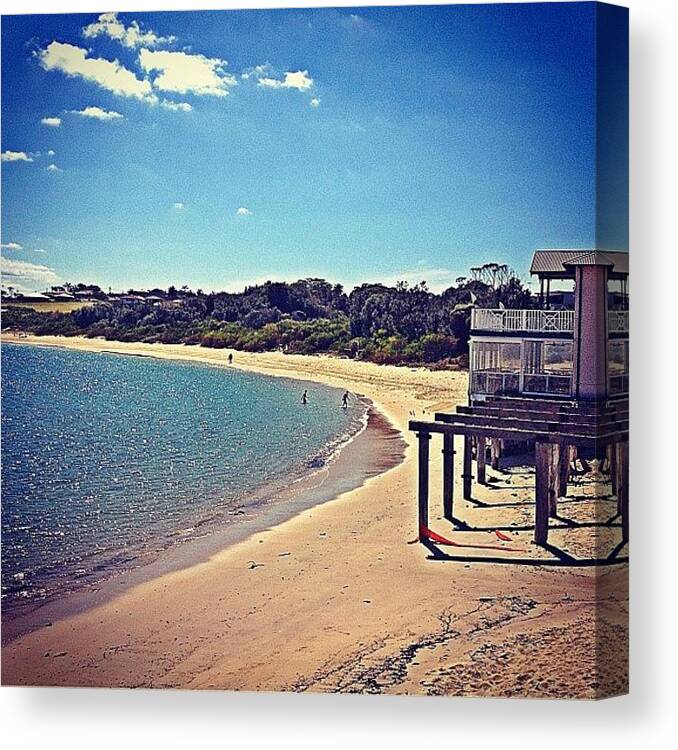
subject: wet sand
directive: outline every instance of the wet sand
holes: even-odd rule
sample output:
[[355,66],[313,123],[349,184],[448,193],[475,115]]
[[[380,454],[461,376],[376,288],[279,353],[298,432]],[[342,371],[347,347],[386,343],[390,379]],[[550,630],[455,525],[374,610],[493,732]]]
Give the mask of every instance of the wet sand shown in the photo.
[[[3,648],[2,678],[5,684],[79,685],[469,695],[500,695],[589,698],[625,692],[627,679],[628,603],[626,566],[618,563],[602,567],[540,564],[540,552],[529,549],[530,564],[433,559],[426,547],[409,543],[416,534],[416,450],[406,425],[412,411],[419,419],[466,401],[467,374],[381,366],[343,359],[234,352],[235,367],[326,383],[364,394],[405,438],[405,461],[324,503],[212,554],[207,560],[132,586],[112,599],[14,640]],[[487,532],[453,532],[442,525],[436,499],[440,497],[440,451],[432,445],[431,479],[432,525],[449,536],[487,543],[496,527],[517,527],[520,518],[530,519],[529,487],[503,488],[516,493],[515,501],[487,508],[458,503],[460,515],[482,513]],[[225,364],[228,352],[191,347],[133,344],[48,337],[39,343]],[[506,546],[530,548],[529,532],[516,529]],[[572,507],[584,508],[574,497]],[[511,479],[497,475],[496,483]]]

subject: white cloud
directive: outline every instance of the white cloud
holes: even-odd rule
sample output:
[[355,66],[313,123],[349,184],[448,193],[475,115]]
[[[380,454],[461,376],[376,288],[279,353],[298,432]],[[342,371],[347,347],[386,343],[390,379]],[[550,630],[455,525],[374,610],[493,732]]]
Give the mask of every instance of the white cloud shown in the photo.
[[185,94],[190,93],[200,95],[225,96],[229,93],[228,89],[237,83],[234,76],[225,72],[226,61],[216,58],[209,58],[202,55],[175,51],[154,51],[141,48],[139,56],[139,64],[145,72],[158,72],[152,83],[157,89]]
[[235,213],[239,216],[251,216],[253,212],[249,209],[246,207],[239,207]]
[[54,172],[58,172],[62,171],[56,164],[52,163],[46,168],[46,171],[56,173]]
[[55,151],[53,149],[49,149],[47,152],[48,157],[49,156],[53,156],[55,155]]
[[271,72],[272,68],[267,62],[266,64],[260,65],[255,66],[242,72],[241,77],[244,80],[248,80],[251,76],[258,79],[264,77]]
[[60,127],[62,123],[61,117],[45,117],[41,119],[41,124],[51,127]]
[[191,112],[193,109],[192,105],[186,102],[175,102],[168,100],[161,100],[160,105],[164,108],[173,111]]
[[2,256],[0,259],[0,270],[3,283],[24,289],[32,289],[32,290],[54,284],[60,280],[53,268],[24,261],[9,259]]
[[127,69],[116,60],[112,61],[101,58],[89,58],[87,50],[71,44],[52,41],[46,48],[37,54],[41,65],[47,71],[58,70],[69,76],[78,77],[96,84],[105,89],[119,96],[132,97],[151,103],[157,103],[157,98],[153,92],[149,80],[139,80],[133,72]]
[[142,30],[138,22],[133,21],[126,27],[118,18],[116,13],[107,12],[100,15],[96,21],[83,28],[83,37],[92,38],[102,35],[119,42],[127,48],[133,48],[141,46],[152,47],[164,44],[170,44],[178,40],[175,36],[161,36],[151,30]]
[[83,117],[105,121],[120,119],[124,119],[122,114],[115,111],[108,111],[97,106],[88,106],[81,110],[70,110],[69,112]]
[[4,249],[15,250],[21,250],[24,248],[19,243],[11,242],[7,243],[0,243],[0,248]]
[[320,99],[317,97],[315,97],[310,100],[310,106],[314,108],[316,108],[320,106]]
[[292,72],[286,72],[284,80],[282,84],[283,88],[293,88],[301,91],[305,91],[309,89],[313,86],[314,81],[309,75],[307,70],[302,71]]
[[185,204],[181,202],[175,202],[172,206],[174,210],[179,211],[180,211],[184,210],[185,206]]
[[31,162],[33,161],[32,157],[25,152],[21,152],[6,150],[0,156],[0,160],[4,162],[13,162],[20,161]]
[[280,89],[278,88],[294,89],[301,91],[307,91],[313,86],[314,81],[309,75],[308,70],[303,71],[289,72],[285,72],[283,80],[269,77],[263,77],[259,79],[258,85],[262,87]]

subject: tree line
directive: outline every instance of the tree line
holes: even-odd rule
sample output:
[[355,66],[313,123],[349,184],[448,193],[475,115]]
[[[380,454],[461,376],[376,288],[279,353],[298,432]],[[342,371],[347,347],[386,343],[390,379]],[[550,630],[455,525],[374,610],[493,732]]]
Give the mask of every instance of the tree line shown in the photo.
[[69,313],[41,312],[23,307],[8,306],[2,315],[2,329],[26,331],[41,335],[80,336],[130,342],[186,344],[218,348],[232,348],[254,352],[278,350],[304,354],[328,353],[387,364],[424,364],[437,367],[466,367],[472,306],[519,308],[531,307],[535,303],[529,292],[514,275],[497,285],[478,279],[461,278],[441,294],[431,292],[425,283],[410,286],[404,281],[391,288],[381,284],[362,284],[346,294],[342,287],[317,278],[302,279],[293,283],[271,282],[249,287],[240,293],[190,291],[186,289],[153,290],[153,299],[111,298],[94,302]]

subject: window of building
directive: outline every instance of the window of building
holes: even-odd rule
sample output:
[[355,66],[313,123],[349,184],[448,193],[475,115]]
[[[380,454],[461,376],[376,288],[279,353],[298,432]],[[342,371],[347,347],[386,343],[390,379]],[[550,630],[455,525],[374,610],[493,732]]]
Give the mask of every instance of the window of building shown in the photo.
[[527,393],[537,393],[567,395],[571,392],[573,361],[573,346],[571,341],[536,340],[524,342],[524,373],[523,390]]
[[521,346],[519,342],[478,342],[473,345],[473,370],[478,371],[505,372],[520,372],[521,364]]
[[629,344],[628,340],[617,340],[608,342],[608,366],[609,392],[613,395],[628,392],[629,360]]

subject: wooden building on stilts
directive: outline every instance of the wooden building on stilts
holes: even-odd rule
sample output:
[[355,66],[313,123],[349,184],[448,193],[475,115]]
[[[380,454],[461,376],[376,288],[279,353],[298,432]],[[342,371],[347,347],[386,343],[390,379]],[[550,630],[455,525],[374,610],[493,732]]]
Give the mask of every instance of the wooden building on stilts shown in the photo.
[[[629,528],[628,497],[628,254],[577,250],[537,250],[530,270],[540,281],[539,307],[532,309],[472,309],[469,351],[469,402],[450,413],[436,413],[433,421],[411,421],[409,427],[418,437],[418,506],[419,540],[431,544],[439,537],[429,530],[429,466],[431,438],[442,436],[442,514],[454,527],[455,447],[463,449],[462,490],[464,499],[472,499],[473,483],[485,484],[488,458],[492,468],[498,468],[504,445],[523,444],[533,456],[535,484],[534,539],[537,545],[548,547],[549,519],[557,515],[558,499],[566,495],[572,460],[578,453],[596,456],[609,467],[612,488],[621,522],[623,543],[628,541]],[[573,287],[573,291],[552,291],[550,282]]]

